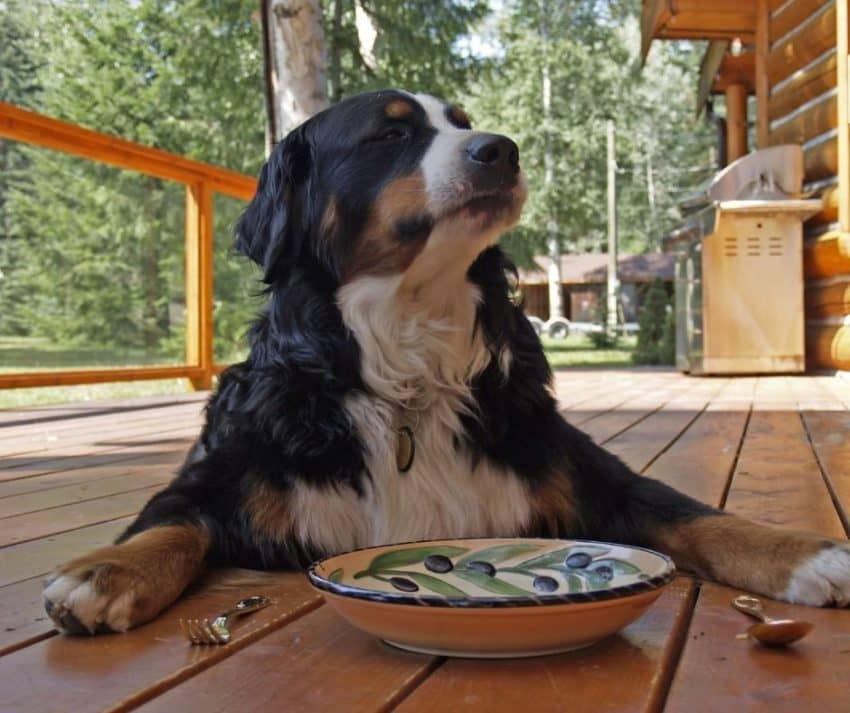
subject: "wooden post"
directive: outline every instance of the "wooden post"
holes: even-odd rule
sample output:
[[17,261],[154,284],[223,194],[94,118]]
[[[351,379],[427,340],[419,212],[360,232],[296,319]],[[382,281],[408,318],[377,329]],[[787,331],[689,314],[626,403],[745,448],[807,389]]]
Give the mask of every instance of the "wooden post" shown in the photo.
[[848,0],[837,0],[836,5],[837,80],[838,94],[837,100],[838,106],[838,219],[841,231],[850,232],[850,89],[848,76],[850,60],[850,12],[848,12]]
[[211,388],[213,375],[213,213],[212,192],[208,182],[186,185],[185,260],[186,328],[186,360],[188,364],[202,368],[201,376],[190,379],[193,389],[204,390]]
[[617,271],[617,232],[616,209],[616,133],[614,119],[608,119],[607,124],[607,199],[608,221],[608,253],[607,276],[607,318],[606,330],[612,336],[617,332],[619,281]]
[[732,83],[725,89],[727,129],[727,160],[729,164],[744,155],[748,152],[747,96],[747,87],[742,83]]
[[756,55],[755,78],[757,105],[756,111],[757,133],[757,148],[762,149],[768,147],[769,133],[769,118],[768,107],[770,88],[767,67],[770,50],[769,25],[769,9],[768,0],[757,0],[756,9]]

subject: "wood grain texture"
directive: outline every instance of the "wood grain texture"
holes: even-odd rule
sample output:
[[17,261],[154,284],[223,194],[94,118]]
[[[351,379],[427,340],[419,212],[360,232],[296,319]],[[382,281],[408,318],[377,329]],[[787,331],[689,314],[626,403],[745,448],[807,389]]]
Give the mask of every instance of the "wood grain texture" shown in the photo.
[[[125,710],[230,656],[319,605],[320,599],[301,574],[262,573],[245,570],[214,571],[190,593],[149,624],[127,633],[94,637],[55,636],[4,656],[0,668],[0,709],[49,712]],[[195,647],[188,644],[179,628],[178,619],[211,615],[228,608],[248,593],[270,596],[275,603],[243,620],[233,631],[233,640],[226,646]],[[242,701],[246,702],[247,696],[243,690]]]
[[838,231],[833,231],[813,240],[807,240],[804,244],[804,271],[806,279],[814,279],[830,277],[846,274],[850,274],[850,234]]
[[850,370],[850,327],[836,324],[810,323],[806,326],[807,351],[810,368],[817,369]]
[[237,709],[246,713],[287,711],[293,713],[333,710],[352,712],[385,710],[432,671],[439,661],[433,657],[399,651],[352,627],[326,606],[317,610],[252,646],[239,656],[226,661],[152,701],[140,709],[146,713],[157,711],[176,711],[212,713]]
[[767,73],[770,86],[773,86],[816,59],[836,44],[836,9],[834,0],[830,0],[819,9],[812,13],[790,33],[781,38],[771,37],[770,51],[767,60]]

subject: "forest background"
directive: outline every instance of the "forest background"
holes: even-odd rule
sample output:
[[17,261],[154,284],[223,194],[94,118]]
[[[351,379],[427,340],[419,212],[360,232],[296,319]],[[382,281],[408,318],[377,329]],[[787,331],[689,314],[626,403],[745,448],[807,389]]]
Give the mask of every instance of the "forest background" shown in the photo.
[[[623,252],[658,250],[661,237],[681,220],[676,203],[714,172],[712,126],[694,116],[694,90],[703,46],[685,43],[655,43],[646,68],[640,69],[639,0],[324,0],[321,5],[327,48],[327,89],[332,100],[367,89],[392,86],[435,94],[465,106],[477,128],[508,134],[518,142],[531,194],[522,222],[503,242],[519,265],[548,250],[552,238],[565,254],[605,250],[606,119],[616,119],[619,242]],[[0,139],[0,368],[25,368],[181,362],[183,357],[183,186]],[[264,159],[263,63],[258,3],[252,0],[0,0],[0,99],[54,117],[255,176]],[[218,195],[215,200],[215,359],[229,361],[242,353],[245,323],[261,301],[256,272],[230,251],[231,228],[243,204]],[[548,72],[552,91],[549,109],[543,112],[543,75]],[[362,27],[364,14],[374,32],[365,48]],[[552,155],[552,180],[546,180],[544,153]]]

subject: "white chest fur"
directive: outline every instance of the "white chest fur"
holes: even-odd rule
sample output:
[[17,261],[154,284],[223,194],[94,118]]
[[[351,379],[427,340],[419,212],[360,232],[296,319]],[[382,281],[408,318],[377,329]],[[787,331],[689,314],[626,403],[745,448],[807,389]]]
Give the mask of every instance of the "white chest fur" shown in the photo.
[[[354,395],[346,401],[346,409],[365,447],[368,475],[363,496],[349,489],[319,490],[300,485],[292,495],[299,539],[331,552],[378,544],[436,538],[474,536],[509,536],[518,534],[530,520],[531,508],[526,485],[514,474],[483,459],[474,464],[470,452],[455,446],[462,431],[460,413],[468,412],[470,379],[485,368],[491,357],[478,337],[474,338],[472,328],[479,291],[466,282],[462,293],[435,317],[433,311],[421,312],[398,296],[398,278],[364,278],[341,289],[338,298],[345,322],[355,335],[361,348],[361,373],[371,392]],[[415,419],[416,456],[409,472],[399,473],[396,457],[396,428]],[[504,354],[499,362],[509,364]]]

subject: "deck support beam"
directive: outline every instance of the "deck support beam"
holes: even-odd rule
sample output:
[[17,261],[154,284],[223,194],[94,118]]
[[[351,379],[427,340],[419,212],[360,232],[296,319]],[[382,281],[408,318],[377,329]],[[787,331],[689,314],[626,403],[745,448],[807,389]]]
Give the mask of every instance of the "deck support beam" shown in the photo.
[[727,162],[731,163],[748,152],[748,132],[747,99],[748,93],[746,85],[742,83],[732,83],[725,89],[727,129]]
[[213,211],[212,192],[208,184],[202,182],[186,186],[185,233],[185,290],[186,312],[186,363],[201,368],[201,375],[190,379],[193,388],[197,390],[211,389],[214,371],[213,350]]

